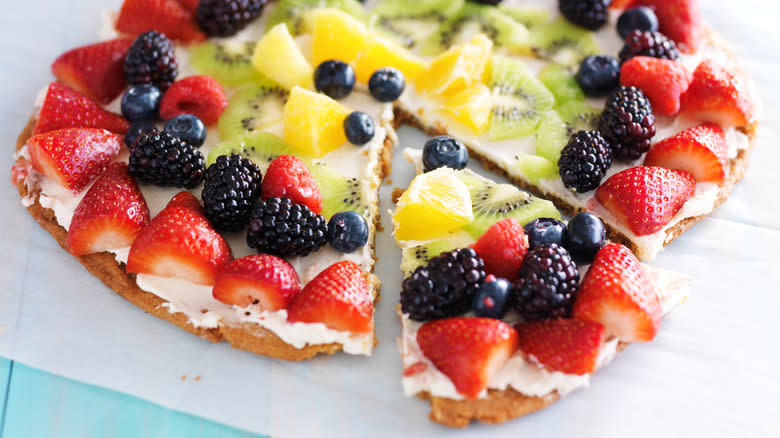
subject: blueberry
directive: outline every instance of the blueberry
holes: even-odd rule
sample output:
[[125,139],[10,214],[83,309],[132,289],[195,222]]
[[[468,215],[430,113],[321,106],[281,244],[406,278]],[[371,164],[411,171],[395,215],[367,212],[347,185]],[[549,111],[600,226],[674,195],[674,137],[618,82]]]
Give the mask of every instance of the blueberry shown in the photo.
[[608,94],[619,85],[619,80],[620,66],[618,60],[612,56],[598,55],[586,57],[582,62],[576,75],[576,78],[584,93],[590,97],[602,97]]
[[150,121],[146,120],[142,120],[131,124],[125,136],[124,140],[129,150],[138,137],[144,134],[157,131],[156,126]]
[[340,99],[345,97],[350,94],[353,89],[355,82],[355,74],[354,69],[350,65],[338,60],[328,60],[321,63],[316,69],[314,73],[314,83],[317,90],[334,99]]
[[397,99],[403,92],[405,84],[405,80],[403,75],[398,69],[391,67],[387,67],[376,70],[369,79],[368,87],[371,94],[375,99],[381,102],[391,102]]
[[502,278],[496,278],[492,276],[488,276],[485,281],[477,289],[472,304],[472,309],[476,317],[486,317],[500,319],[504,317],[510,309],[512,301],[511,296],[511,287],[509,282]]
[[355,111],[349,114],[345,119],[343,125],[347,139],[354,145],[361,146],[369,142],[374,137],[375,129],[374,122],[370,115],[364,112]]
[[369,230],[366,219],[358,213],[353,211],[343,211],[333,215],[328,223],[328,241],[334,249],[344,253],[352,252],[362,247],[367,243]]
[[442,167],[449,167],[455,169],[462,169],[467,165],[469,157],[466,147],[459,141],[453,138],[446,136],[439,136],[431,139],[426,142],[423,149],[423,159],[424,171],[427,172]]
[[121,113],[128,121],[133,122],[144,120],[152,120],[158,117],[158,112],[162,95],[161,91],[156,87],[150,84],[143,84],[130,87],[123,96],[121,100]]
[[543,217],[535,219],[524,226],[524,230],[528,238],[530,250],[540,245],[555,243],[562,247],[567,240],[568,236],[567,226],[562,222],[556,219]]
[[197,116],[190,114],[182,114],[169,120],[165,125],[164,130],[174,134],[182,140],[197,148],[203,145],[207,133],[206,128],[202,121]]
[[606,231],[603,223],[600,218],[590,213],[584,212],[576,215],[569,221],[568,228],[568,240],[565,246],[569,251],[574,261],[580,264],[588,264],[592,262],[599,249],[605,244],[606,236]]
[[633,30],[637,30],[654,32],[658,30],[659,24],[657,17],[652,9],[644,6],[628,9],[619,16],[617,23],[617,32],[624,40]]

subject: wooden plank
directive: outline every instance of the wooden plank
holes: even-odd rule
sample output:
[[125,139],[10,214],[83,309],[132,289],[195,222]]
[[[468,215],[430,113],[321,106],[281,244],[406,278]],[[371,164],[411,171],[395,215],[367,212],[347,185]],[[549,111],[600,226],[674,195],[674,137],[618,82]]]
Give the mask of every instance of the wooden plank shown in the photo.
[[13,366],[13,361],[0,357],[0,437],[3,437],[3,427],[5,414],[6,398],[8,394],[8,390]]

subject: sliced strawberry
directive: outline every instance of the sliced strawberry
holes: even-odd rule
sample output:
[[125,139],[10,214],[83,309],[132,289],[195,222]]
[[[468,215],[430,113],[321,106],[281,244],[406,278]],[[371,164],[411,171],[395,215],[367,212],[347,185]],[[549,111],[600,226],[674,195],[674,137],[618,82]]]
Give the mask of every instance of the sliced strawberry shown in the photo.
[[27,142],[27,146],[31,161],[35,169],[75,193],[79,192],[101,174],[118,155],[123,139],[119,134],[112,133],[105,130],[92,128],[67,128],[48,132],[31,137]]
[[590,321],[570,319],[553,319],[542,321],[519,323],[515,327],[518,333],[518,349],[531,359],[551,371],[580,375],[592,373],[596,370],[599,353],[605,337],[605,330],[602,324]]
[[507,218],[496,222],[482,235],[472,247],[483,260],[486,272],[505,279],[514,280],[518,273],[529,246],[527,237],[522,226],[513,218]]
[[428,366],[426,362],[415,362],[415,363],[405,368],[402,373],[404,377],[411,377],[427,370]]
[[634,233],[639,236],[655,233],[664,227],[695,192],[695,180],[688,172],[651,166],[640,166],[627,169],[614,175],[596,189],[596,199]]
[[19,184],[25,180],[29,174],[31,164],[28,160],[20,159],[15,162],[11,169],[11,182],[15,185]]
[[621,66],[620,77],[620,83],[624,86],[635,86],[641,89],[650,99],[653,109],[657,114],[674,115],[680,111],[680,98],[686,91],[692,79],[691,75],[681,63],[671,60],[640,56],[629,59]]
[[464,396],[471,399],[475,398],[486,388],[490,378],[498,372],[517,349],[518,337],[516,330],[502,321],[491,318],[467,317],[457,317],[430,321],[422,325],[417,333],[417,341],[423,353],[436,367],[452,381],[457,391]]
[[293,300],[288,307],[288,322],[322,323],[327,327],[334,330],[358,333],[363,333],[372,331],[373,303],[368,284],[363,273],[357,264],[349,261],[342,261],[334,264],[325,269],[306,285],[303,289]]
[[104,105],[109,103],[121,94],[128,84],[123,70],[124,60],[129,48],[132,44],[132,39],[121,38],[76,48],[68,51],[59,56],[51,66],[52,72],[59,80],[69,85],[80,92]]
[[124,0],[116,24],[116,29],[120,32],[135,36],[151,30],[157,30],[172,39],[187,43],[204,41],[207,37],[200,29],[192,13],[186,9],[176,0]]
[[202,208],[195,196],[188,192],[182,192],[173,197],[166,207],[145,226],[138,235],[130,250],[126,268],[128,273],[140,273],[166,277],[174,277],[205,285],[213,285],[219,270],[232,259],[230,247],[223,237],[215,231],[206,218]]
[[120,115],[107,111],[96,102],[65,84],[60,82],[52,82],[48,88],[41,108],[37,116],[36,124],[33,131],[34,135],[64,128],[101,128],[124,135],[129,130],[129,123]]
[[658,19],[660,32],[674,41],[679,49],[685,53],[694,53],[698,48],[701,42],[702,32],[701,17],[698,0],[634,0],[631,6],[648,6],[653,8]]
[[704,60],[697,67],[693,74],[693,78],[687,92],[683,97],[683,103],[682,112],[698,120],[715,122],[725,126],[743,126],[753,121],[755,116],[751,95],[746,83],[733,72],[711,60]]
[[711,123],[706,123],[685,130],[673,136],[656,143],[647,153],[644,164],[648,166],[656,166],[687,171],[691,174],[697,182],[712,182],[720,184],[725,180],[727,161],[728,148],[722,128],[718,125]]
[[200,0],[177,0],[180,5],[194,16],[195,16]]
[[297,157],[290,155],[280,155],[271,162],[264,176],[261,191],[261,199],[266,200],[273,197],[281,198],[285,197],[297,204],[304,204],[314,212],[319,214],[323,207],[320,189],[306,165]]
[[613,0],[609,6],[607,7],[610,9],[626,9],[633,5],[634,0]]
[[150,213],[145,200],[134,178],[129,175],[127,164],[115,162],[108,167],[89,189],[76,208],[67,234],[67,244],[71,254],[80,255],[127,247],[131,245],[139,232],[150,220]]
[[256,254],[233,260],[224,266],[217,275],[212,292],[214,298],[225,303],[243,307],[253,304],[258,304],[261,310],[275,311],[287,307],[290,302],[301,290],[300,280],[294,268],[285,260],[275,256],[266,254]]
[[182,114],[192,114],[200,118],[204,124],[209,125],[216,123],[228,104],[226,95],[222,87],[215,79],[205,75],[198,75],[185,78],[175,82],[165,93],[160,104],[160,116],[165,119],[170,119]]
[[572,314],[574,318],[593,321],[603,324],[607,334],[617,336],[621,341],[628,342],[648,341],[654,338],[658,330],[662,315],[660,300],[655,287],[647,275],[642,265],[628,248],[618,243],[610,243],[600,249],[582,282],[574,304]]

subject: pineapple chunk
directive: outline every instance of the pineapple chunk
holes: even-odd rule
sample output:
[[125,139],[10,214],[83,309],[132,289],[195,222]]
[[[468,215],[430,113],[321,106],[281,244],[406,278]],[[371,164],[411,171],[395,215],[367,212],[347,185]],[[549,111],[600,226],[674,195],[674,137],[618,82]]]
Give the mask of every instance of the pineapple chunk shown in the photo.
[[416,86],[429,95],[451,96],[462,90],[482,81],[485,68],[490,58],[493,42],[483,34],[478,34],[468,44],[454,46],[435,58],[431,63],[429,68],[419,79]]
[[293,87],[283,110],[284,138],[297,152],[314,157],[321,157],[338,148],[347,141],[343,126],[343,122],[350,112],[347,108],[327,96],[298,87]]
[[311,14],[311,21],[313,25],[313,37],[312,41],[313,59],[315,66],[326,60],[339,60],[354,65],[359,53],[367,44],[368,32],[364,24],[352,16],[337,9],[326,8],[314,10]]
[[491,91],[487,86],[481,83],[477,83],[472,86],[461,91],[446,99],[440,109],[440,111],[451,116],[458,122],[470,128],[476,135],[480,135],[486,132],[488,128],[492,106]]
[[290,89],[297,86],[312,88],[313,69],[302,53],[290,34],[286,25],[282,23],[271,28],[257,44],[252,60],[256,69],[284,87]]
[[356,80],[363,83],[368,83],[371,76],[378,69],[391,66],[396,68],[402,72],[407,81],[415,82],[422,72],[424,72],[428,67],[425,61],[421,58],[396,44],[390,40],[380,36],[373,36],[362,51],[358,55],[356,65]]

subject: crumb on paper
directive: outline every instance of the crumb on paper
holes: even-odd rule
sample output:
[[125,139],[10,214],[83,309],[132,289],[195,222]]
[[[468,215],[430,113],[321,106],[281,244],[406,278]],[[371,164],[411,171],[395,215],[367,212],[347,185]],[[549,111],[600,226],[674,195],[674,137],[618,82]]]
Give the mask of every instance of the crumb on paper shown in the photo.
[[200,381],[201,377],[202,376],[196,376],[194,380],[196,381]]
[[205,309],[201,309],[201,313],[204,314],[208,313],[209,310],[204,308]]
[[386,185],[392,185],[393,181],[392,179],[386,179],[385,182]]
[[186,381],[187,377],[186,374],[184,375],[182,375],[181,378],[182,381]]

